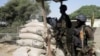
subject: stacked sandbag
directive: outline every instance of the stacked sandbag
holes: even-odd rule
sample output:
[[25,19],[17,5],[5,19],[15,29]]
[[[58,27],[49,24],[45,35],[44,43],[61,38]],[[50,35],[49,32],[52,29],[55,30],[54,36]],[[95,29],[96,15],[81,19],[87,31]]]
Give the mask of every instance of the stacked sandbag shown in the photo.
[[13,52],[13,56],[28,56],[27,51],[28,53],[29,48],[27,47],[21,47],[19,48]]
[[[21,48],[18,48],[13,54],[13,56],[25,56],[25,55],[28,56],[46,56],[46,51],[47,53],[46,49],[47,51],[46,47],[47,49],[47,45],[44,40],[46,38],[42,35],[44,34],[44,30],[45,30],[43,22],[39,22],[38,20],[32,20],[32,21],[24,25],[23,29],[22,27],[21,30],[19,32],[19,39],[17,40],[16,41],[17,44],[21,46]],[[58,48],[56,51],[56,42],[55,37],[50,36],[52,37],[50,37],[51,41],[51,45],[50,43],[51,50],[56,52],[58,52],[54,54],[57,56],[60,56],[58,53],[59,53],[59,51],[61,52],[60,48],[58,51]],[[49,34],[53,34],[53,31],[50,25],[48,23],[47,26],[50,30],[52,32]],[[62,56],[64,55],[61,54],[61,56]],[[19,55],[22,54],[23,54],[23,55]],[[56,55],[57,54],[59,55]]]
[[[20,39],[16,41],[17,44],[23,46],[31,46],[37,48],[43,48],[44,42],[43,36],[42,36],[44,31],[44,27],[43,22],[39,22],[38,20],[32,20],[32,21],[24,25],[23,27],[19,32],[19,37]],[[50,26],[49,25],[49,27],[50,27]]]
[[32,33],[19,33],[19,37],[22,39],[31,39],[32,41],[32,39],[40,41],[44,41],[42,37],[42,36]]
[[17,42],[19,45],[26,46],[31,46],[37,48],[43,48],[43,44],[44,46],[43,42],[41,42],[37,40],[25,39],[20,39],[22,40],[17,40]]
[[57,48],[56,51],[56,55],[54,56],[65,56],[63,51],[61,49]]
[[27,47],[21,47],[16,50],[13,54],[13,56],[39,56],[47,54],[46,53],[46,51],[42,49],[35,48],[26,46]]

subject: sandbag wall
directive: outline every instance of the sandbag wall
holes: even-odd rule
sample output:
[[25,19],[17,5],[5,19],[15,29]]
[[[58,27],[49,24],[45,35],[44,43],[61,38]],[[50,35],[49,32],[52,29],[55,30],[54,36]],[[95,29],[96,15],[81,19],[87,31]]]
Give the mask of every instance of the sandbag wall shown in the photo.
[[[46,44],[44,40],[45,39],[43,35],[44,34],[44,30],[45,30],[43,22],[39,22],[39,21],[35,19],[36,20],[33,20],[30,22],[24,25],[24,27],[22,27],[19,31],[19,39],[17,40],[16,41],[17,44],[21,46],[21,47],[16,50],[13,54],[13,56],[46,56],[47,51],[46,50],[45,48],[47,48]],[[51,40],[51,45],[50,43],[52,51],[55,51],[60,49],[58,49],[56,49],[56,42],[54,37],[52,37]],[[52,32],[54,31],[52,30],[50,25],[48,23],[47,26],[50,30]],[[55,56],[60,56],[58,54]],[[55,53],[58,53],[59,51],[57,52]],[[62,54],[63,56],[63,51]],[[60,52],[62,51],[60,50],[60,51]]]

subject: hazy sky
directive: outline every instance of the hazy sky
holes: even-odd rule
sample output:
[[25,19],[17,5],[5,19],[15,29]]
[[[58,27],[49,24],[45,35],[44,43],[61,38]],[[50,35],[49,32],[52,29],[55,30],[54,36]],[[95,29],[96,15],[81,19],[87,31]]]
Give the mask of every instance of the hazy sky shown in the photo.
[[[81,6],[88,5],[95,5],[100,6],[100,0],[69,0],[63,3],[63,4],[67,5],[68,9],[66,12],[68,14],[69,14],[80,8]],[[59,9],[60,3],[58,3],[50,1],[50,6],[51,14],[50,12],[49,16],[54,17],[60,18],[58,17],[60,16]],[[7,3],[8,0],[0,0],[0,6],[2,6]]]
[[[100,0],[69,0],[63,3],[63,4],[67,5],[68,9],[66,12],[68,14],[69,14],[80,8],[81,6],[88,5],[95,5],[100,6]],[[60,3],[50,2],[50,6],[51,12],[49,15],[49,16],[54,17],[55,17],[59,18],[60,14],[59,9]]]
[[8,0],[0,0],[0,6],[2,6],[7,3]]

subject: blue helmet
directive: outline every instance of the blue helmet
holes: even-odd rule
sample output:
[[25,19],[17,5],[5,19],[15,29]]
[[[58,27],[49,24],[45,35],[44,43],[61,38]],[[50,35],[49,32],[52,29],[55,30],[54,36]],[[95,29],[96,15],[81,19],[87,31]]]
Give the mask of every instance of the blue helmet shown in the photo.
[[87,21],[87,17],[85,15],[81,14],[77,16],[76,15],[76,19],[82,21],[82,22],[86,22]]

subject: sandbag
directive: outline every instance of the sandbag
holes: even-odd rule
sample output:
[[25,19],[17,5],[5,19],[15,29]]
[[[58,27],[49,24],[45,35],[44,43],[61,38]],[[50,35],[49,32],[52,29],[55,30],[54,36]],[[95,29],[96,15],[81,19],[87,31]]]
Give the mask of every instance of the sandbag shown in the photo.
[[61,49],[57,48],[56,51],[56,56],[65,56],[63,51]]
[[13,52],[13,56],[28,56],[27,51],[30,49],[27,47],[21,47],[19,48]]
[[[52,51],[56,50],[56,45],[50,44],[51,51]],[[45,43],[44,46],[46,49],[48,47]]]
[[32,39],[40,41],[44,41],[42,37],[43,36],[36,35],[38,34],[28,33],[19,33],[19,38],[26,39]]
[[26,47],[21,47],[17,49],[13,52],[13,56],[39,56],[44,55],[42,54],[47,52],[45,50],[36,48],[25,46]]
[[18,45],[27,46],[31,46],[37,48],[43,48],[44,44],[44,42],[41,42],[37,40],[27,39],[19,39],[21,40],[16,40],[16,42]]
[[40,56],[47,56],[42,54],[41,54]]
[[34,33],[40,35],[42,35],[44,31],[44,27],[37,26],[39,27],[29,27],[23,28],[19,31],[22,33]]
[[55,38],[52,38],[51,40],[51,44],[56,45],[56,41]]
[[46,54],[46,51],[42,49],[31,48],[30,52],[27,54],[30,56],[40,56],[44,54],[45,52]]
[[50,44],[51,51],[57,50],[56,49],[56,45],[54,45]]
[[[28,27],[38,27],[36,26],[44,27],[44,26],[43,22],[31,22],[26,24],[23,26]],[[48,28],[52,28],[51,27],[48,23],[47,26]]]

